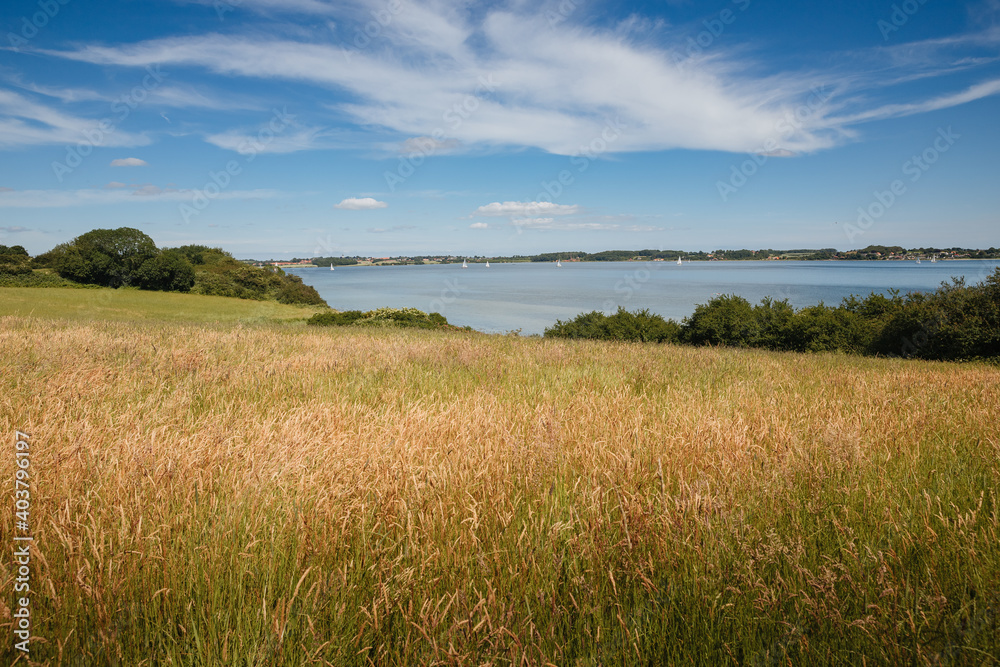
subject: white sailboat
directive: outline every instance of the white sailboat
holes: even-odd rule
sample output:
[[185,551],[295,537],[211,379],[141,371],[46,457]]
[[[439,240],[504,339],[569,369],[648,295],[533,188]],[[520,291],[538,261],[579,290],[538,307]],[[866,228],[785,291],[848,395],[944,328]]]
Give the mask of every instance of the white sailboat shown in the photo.
[[920,258],[917,258],[916,260],[916,264],[921,264],[921,262]]
[[682,265],[682,260],[681,256],[678,256],[676,263],[678,266]]
[[556,264],[556,268],[557,267],[561,268],[562,267],[561,262],[560,260],[557,260]]
[[486,268],[489,268],[490,264],[489,265],[488,259],[485,264]]
[[468,267],[467,263],[465,259],[463,259],[463,263],[462,268],[468,268]]
[[335,270],[333,264],[330,265],[330,269],[331,271]]
[[931,259],[931,263],[937,263],[937,257],[935,256],[934,255]]

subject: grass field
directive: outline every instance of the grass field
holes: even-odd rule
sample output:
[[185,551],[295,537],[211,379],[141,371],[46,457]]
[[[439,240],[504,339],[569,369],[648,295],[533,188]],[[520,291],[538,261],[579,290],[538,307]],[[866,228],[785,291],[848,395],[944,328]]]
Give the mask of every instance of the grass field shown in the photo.
[[58,288],[0,287],[0,315],[109,321],[194,322],[217,322],[240,323],[303,320],[325,308],[286,305],[271,301],[258,301],[178,293],[102,288],[81,289]]
[[[1000,531],[997,494],[1000,487],[1000,368],[850,357],[562,341],[412,330],[315,328],[269,325],[73,319],[0,318],[0,424],[9,445],[0,456],[0,476],[13,486],[15,429],[31,434],[32,665],[321,665],[996,664],[1000,659]],[[4,591],[14,591],[12,508],[3,515],[0,577]],[[12,662],[11,593],[2,597],[0,662]]]

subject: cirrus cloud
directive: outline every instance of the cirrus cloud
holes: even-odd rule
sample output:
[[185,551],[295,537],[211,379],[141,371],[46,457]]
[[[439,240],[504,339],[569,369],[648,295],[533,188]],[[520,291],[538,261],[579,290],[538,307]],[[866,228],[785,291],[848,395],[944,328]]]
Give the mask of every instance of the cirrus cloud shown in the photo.
[[110,166],[117,167],[129,167],[148,166],[147,162],[138,158],[131,157],[125,158],[115,159],[111,161]]

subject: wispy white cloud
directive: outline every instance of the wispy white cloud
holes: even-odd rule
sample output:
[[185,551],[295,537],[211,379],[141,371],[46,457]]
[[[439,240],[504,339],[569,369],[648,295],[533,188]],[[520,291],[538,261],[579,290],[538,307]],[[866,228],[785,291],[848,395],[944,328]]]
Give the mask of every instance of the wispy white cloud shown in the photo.
[[228,94],[223,96],[206,89],[184,85],[161,85],[149,93],[150,103],[178,108],[199,108],[218,111],[245,110],[260,110],[266,108],[265,105],[244,95],[238,95]]
[[110,162],[110,166],[115,167],[131,167],[148,166],[147,162],[139,158],[130,157],[128,158],[124,158],[114,159]]
[[[337,4],[310,0],[243,0],[237,8],[266,14],[305,13],[334,19],[335,43],[318,33],[281,31],[282,37],[238,32],[155,39],[124,46],[87,45],[73,50],[40,52],[87,63],[138,67],[151,65],[199,67],[222,76],[305,82],[328,90],[328,108],[370,134],[398,133],[404,152],[421,150],[420,141],[438,151],[487,147],[533,147],[556,154],[593,156],[607,153],[682,148],[742,152],[807,153],[836,145],[853,136],[849,125],[961,104],[998,92],[990,80],[927,102],[879,102],[876,89],[917,76],[940,76],[947,68],[935,64],[934,54],[995,46],[998,30],[919,43],[908,53],[905,46],[870,50],[836,72],[803,72],[791,69],[766,75],[747,54],[714,45],[712,56],[681,63],[672,54],[669,44],[683,44],[687,36],[668,26],[656,26],[660,41],[632,39],[636,21],[602,30],[575,22],[573,14],[553,24],[538,7],[520,2],[472,12],[466,4],[411,0],[392,12],[382,3],[357,0]],[[272,153],[342,146],[314,128],[301,129],[268,147]],[[810,97],[817,83],[827,83],[839,98],[814,107],[796,122],[787,123]],[[373,20],[374,12],[387,12],[378,24],[376,47],[354,45],[357,30]],[[231,149],[242,139],[236,131],[209,135],[208,142]],[[967,54],[969,68],[987,55]]]
[[18,148],[26,146],[54,144],[75,145],[85,143],[94,146],[110,146],[114,147],[147,145],[150,141],[147,137],[126,132],[115,128],[111,132],[101,129],[101,121],[78,117],[51,107],[9,90],[0,90],[0,148]]
[[224,149],[238,152],[245,155],[262,153],[284,154],[302,151],[338,147],[337,133],[318,127],[308,127],[282,131],[278,133],[268,133],[264,139],[259,133],[232,130],[207,136],[205,140],[209,143]]
[[[54,190],[14,190],[0,193],[0,208],[55,208],[147,202],[190,202],[197,191],[186,189],[162,189],[154,185],[144,185],[133,189],[123,188],[107,189]],[[253,190],[224,190],[212,199],[225,200],[268,199],[283,196],[282,192],[272,189],[257,189]]]
[[223,20],[234,12],[251,11],[269,16],[279,14],[298,14],[331,15],[336,12],[336,5],[318,0],[177,0],[182,4],[192,4],[205,5],[214,9],[218,15]]
[[561,219],[549,218],[514,218],[510,223],[515,227],[521,229],[543,230],[550,231],[607,231],[639,233],[662,231],[662,227],[646,225],[624,225],[614,222],[607,222],[585,219],[565,218]]
[[1000,94],[1000,78],[974,85],[961,92],[943,95],[919,102],[903,104],[888,104],[851,115],[830,118],[827,122],[832,125],[849,125],[872,121],[912,115],[945,109],[995,95]]
[[[414,2],[384,29],[383,43],[395,48],[365,49],[345,57],[344,46],[218,34],[152,40],[122,47],[86,46],[74,51],[49,54],[92,63],[142,67],[149,64],[199,66],[222,75],[303,81],[350,93],[350,99],[335,106],[361,125],[377,125],[405,135],[457,141],[470,146],[528,146],[567,155],[595,152],[690,148],[750,151],[762,144],[805,92],[793,81],[783,81],[783,89],[760,90],[759,82],[708,69],[681,69],[661,50],[633,45],[621,36],[563,25],[551,27],[541,18],[506,12],[492,12],[479,24],[469,24],[447,13],[436,15],[427,7]],[[802,126],[783,139],[789,150],[814,150],[833,142]],[[476,53],[466,45],[474,35],[489,45]],[[421,20],[413,18],[418,8],[424,12]]]
[[368,210],[386,208],[388,203],[368,197],[363,198],[347,198],[343,200],[338,204],[333,208],[344,210]]
[[542,201],[525,202],[508,201],[504,202],[494,202],[477,208],[471,216],[476,217],[526,217],[543,215],[554,216],[574,215],[580,213],[582,209],[577,205],[557,204],[552,202]]
[[489,227],[488,223],[482,222],[477,222],[469,225],[469,228],[474,229],[488,229]]

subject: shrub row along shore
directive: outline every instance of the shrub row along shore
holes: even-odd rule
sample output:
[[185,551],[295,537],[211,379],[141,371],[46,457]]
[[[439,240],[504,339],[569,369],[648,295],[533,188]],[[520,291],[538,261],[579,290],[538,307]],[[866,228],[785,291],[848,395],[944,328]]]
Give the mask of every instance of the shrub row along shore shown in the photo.
[[788,302],[765,299],[755,306],[738,295],[719,296],[697,307],[692,315],[680,324],[644,310],[633,313],[620,309],[610,317],[596,311],[580,315],[572,321],[559,321],[544,332],[546,337],[556,338],[679,343],[804,352],[835,351],[870,355],[914,357],[931,360],[1000,359],[1000,268],[978,285],[967,286],[959,278],[944,284],[933,293],[911,293],[901,297],[897,291],[887,296],[874,293],[865,298],[848,297],[836,308],[822,304],[795,310]]

